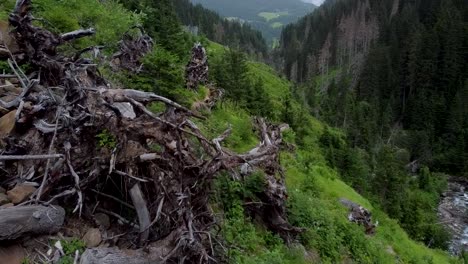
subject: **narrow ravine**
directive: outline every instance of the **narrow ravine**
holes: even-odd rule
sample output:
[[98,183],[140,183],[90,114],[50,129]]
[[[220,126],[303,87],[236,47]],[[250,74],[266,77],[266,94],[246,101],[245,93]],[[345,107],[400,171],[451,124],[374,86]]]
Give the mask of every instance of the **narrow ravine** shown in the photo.
[[464,251],[468,252],[468,180],[457,178],[451,178],[449,182],[447,191],[443,193],[443,198],[439,204],[438,213],[441,222],[445,224],[453,236],[449,246],[449,250],[451,254],[457,255]]

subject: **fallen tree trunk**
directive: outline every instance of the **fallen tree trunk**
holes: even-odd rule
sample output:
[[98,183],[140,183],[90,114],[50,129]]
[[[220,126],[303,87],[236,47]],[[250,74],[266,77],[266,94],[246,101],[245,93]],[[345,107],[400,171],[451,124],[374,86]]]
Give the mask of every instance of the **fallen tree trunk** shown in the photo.
[[141,250],[120,250],[116,248],[94,248],[92,249],[87,249],[82,255],[80,260],[80,264],[158,264],[163,262],[153,258],[151,258],[149,254],[145,253]]
[[11,207],[3,209],[0,209],[0,241],[7,240],[12,240],[29,235],[37,235],[52,234],[58,232],[64,222],[65,211],[62,207],[56,206],[52,207],[38,206],[18,206],[16,207]]

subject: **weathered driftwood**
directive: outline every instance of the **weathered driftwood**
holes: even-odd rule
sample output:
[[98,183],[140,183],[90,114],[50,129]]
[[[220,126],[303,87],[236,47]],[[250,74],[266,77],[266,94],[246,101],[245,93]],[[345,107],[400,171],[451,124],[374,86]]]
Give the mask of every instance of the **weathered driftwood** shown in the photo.
[[17,206],[3,209],[0,209],[0,241],[7,240],[11,240],[30,235],[35,235],[52,234],[58,232],[64,222],[65,212],[63,208],[58,206],[49,207],[41,206]]

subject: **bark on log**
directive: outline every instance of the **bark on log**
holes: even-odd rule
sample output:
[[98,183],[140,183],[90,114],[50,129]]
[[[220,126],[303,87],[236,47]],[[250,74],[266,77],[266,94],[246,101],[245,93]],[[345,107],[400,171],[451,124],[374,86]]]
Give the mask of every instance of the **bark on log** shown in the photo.
[[65,213],[64,209],[58,206],[51,207],[39,206],[19,206],[2,209],[0,209],[0,241],[11,240],[30,235],[52,234],[53,233],[58,232],[64,221]]
[[163,262],[151,258],[148,254],[144,253],[140,250],[127,250],[125,251],[114,248],[94,248],[92,249],[87,249],[81,257],[80,264],[157,264]]

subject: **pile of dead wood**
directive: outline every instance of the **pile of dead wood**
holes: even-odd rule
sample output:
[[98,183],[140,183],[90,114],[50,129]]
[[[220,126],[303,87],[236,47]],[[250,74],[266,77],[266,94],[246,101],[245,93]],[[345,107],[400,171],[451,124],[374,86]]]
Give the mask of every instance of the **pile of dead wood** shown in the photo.
[[349,209],[348,220],[351,222],[355,223],[364,227],[365,228],[365,232],[367,235],[371,235],[375,234],[378,223],[373,223],[372,220],[372,215],[370,211],[362,206],[351,201],[343,198],[342,199],[341,197],[340,202]]
[[[11,71],[0,76],[0,140],[1,156],[0,185],[6,189],[8,209],[0,209],[0,241],[16,239],[55,232],[72,217],[90,221],[98,212],[110,216],[111,226],[122,232],[112,239],[114,245],[134,251],[123,251],[117,248],[102,247],[89,249],[75,259],[83,263],[211,263],[223,256],[222,243],[212,232],[217,223],[208,203],[212,182],[221,171],[228,171],[237,180],[247,177],[255,170],[263,170],[265,174],[265,189],[257,195],[261,201],[254,211],[269,229],[288,240],[302,230],[288,224],[285,210],[286,190],[278,155],[282,141],[281,133],[288,125],[270,125],[260,118],[254,120],[261,142],[253,149],[240,155],[224,148],[221,143],[230,135],[230,129],[215,139],[207,138],[192,120],[202,117],[175,102],[152,93],[126,89],[116,89],[98,74],[97,66],[83,55],[100,47],[93,47],[77,52],[75,56],[69,57],[59,53],[57,47],[67,42],[94,34],[94,29],[80,30],[59,35],[33,25],[30,10],[31,0],[18,0],[10,16],[11,35],[18,47],[7,59]],[[152,48],[152,42],[147,35],[141,35],[132,39],[127,35],[120,45],[121,49],[113,58],[124,68],[141,68],[140,58]],[[196,67],[189,71],[189,86],[205,81],[207,71],[204,48],[197,44],[194,49]],[[166,104],[166,110],[160,114],[151,113],[146,106],[155,101]],[[22,63],[28,63],[32,69],[25,73],[20,67]],[[66,215],[62,207],[70,210]]]
[[186,84],[187,88],[192,89],[197,88],[199,84],[205,84],[208,79],[208,72],[209,68],[208,64],[206,51],[204,47],[200,43],[196,43],[192,49],[192,53],[191,58],[186,67]]

